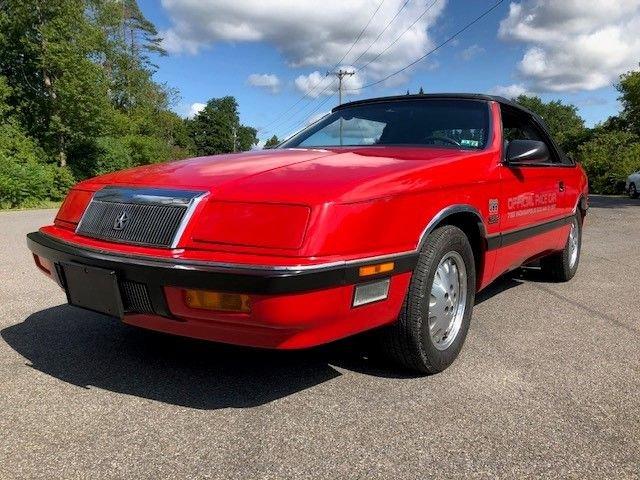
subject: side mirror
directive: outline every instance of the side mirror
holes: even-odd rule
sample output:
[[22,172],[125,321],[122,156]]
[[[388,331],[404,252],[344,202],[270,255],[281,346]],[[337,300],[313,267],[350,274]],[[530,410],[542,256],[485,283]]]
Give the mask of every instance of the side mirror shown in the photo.
[[507,147],[505,163],[510,166],[531,165],[548,163],[550,158],[550,153],[545,143],[541,141],[531,140],[511,140]]

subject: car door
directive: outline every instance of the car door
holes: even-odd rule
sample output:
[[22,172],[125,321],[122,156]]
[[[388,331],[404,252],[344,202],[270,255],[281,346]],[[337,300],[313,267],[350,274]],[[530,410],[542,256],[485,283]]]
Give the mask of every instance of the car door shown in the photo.
[[499,217],[500,229],[500,251],[496,258],[495,270],[497,274],[517,267],[528,260],[547,252],[560,248],[562,229],[557,219],[562,218],[565,207],[565,176],[558,152],[545,132],[533,120],[529,114],[507,106],[502,106],[503,142],[505,152],[509,141],[519,139],[538,140],[546,143],[551,155],[549,162],[544,164],[509,166],[503,163],[500,169]]

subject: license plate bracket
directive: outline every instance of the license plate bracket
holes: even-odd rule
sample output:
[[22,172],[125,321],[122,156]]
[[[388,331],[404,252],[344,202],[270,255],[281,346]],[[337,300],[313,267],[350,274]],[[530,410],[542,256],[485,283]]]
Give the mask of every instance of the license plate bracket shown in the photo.
[[124,309],[115,271],[96,267],[70,263],[62,263],[61,266],[64,274],[66,295],[69,304],[75,306],[118,318],[122,318],[124,314]]

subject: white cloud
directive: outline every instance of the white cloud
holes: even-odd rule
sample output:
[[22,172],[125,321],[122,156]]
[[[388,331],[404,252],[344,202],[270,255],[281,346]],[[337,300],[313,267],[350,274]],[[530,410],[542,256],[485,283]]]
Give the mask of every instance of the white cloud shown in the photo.
[[252,74],[248,77],[247,81],[249,85],[257,87],[266,89],[274,94],[279,92],[281,84],[280,79],[274,74]]
[[[339,61],[370,18],[378,3],[370,0],[354,0],[330,1],[320,4],[315,0],[252,0],[162,0],[162,4],[171,20],[171,27],[162,33],[164,39],[163,46],[172,53],[197,53],[200,49],[222,41],[245,42],[265,42],[274,46],[292,67],[328,68]],[[371,48],[367,49],[399,10],[406,0],[385,0],[363,35],[343,63],[350,63],[362,55],[357,63],[361,65],[371,62],[367,69],[369,78],[378,79],[413,61],[434,46],[428,31],[445,8],[446,0],[437,1],[422,18],[388,50],[383,52],[425,9],[425,2],[409,2],[402,12]]]
[[504,97],[510,99],[512,99],[524,94],[527,94],[527,90],[523,84],[512,84],[504,86],[499,85],[495,87],[488,92],[491,95],[495,95]]
[[196,54],[201,47],[199,42],[180,37],[174,30],[169,29],[161,32],[162,38],[162,44],[165,49],[170,52],[183,52],[191,54]]
[[499,36],[504,40],[524,43],[528,47],[519,63],[518,72],[532,92],[551,92],[593,90],[613,84],[621,73],[636,67],[640,56],[640,2],[636,0],[524,0],[511,3],[508,16],[500,23]]
[[460,52],[459,57],[463,60],[468,61],[480,55],[485,52],[484,48],[476,44],[473,44]]
[[[299,91],[312,98],[316,98],[321,95],[327,96],[336,94],[338,91],[338,80],[336,76],[323,74],[318,71],[315,71],[308,75],[301,75],[296,78],[294,84]],[[359,93],[363,83],[363,76],[352,67],[348,66],[341,66],[340,70],[354,73],[354,75],[348,75],[344,76],[342,82],[344,95],[354,95]]]
[[189,108],[189,111],[187,115],[188,118],[192,118],[194,117],[207,106],[206,105],[205,103],[199,103],[197,102],[192,104]]

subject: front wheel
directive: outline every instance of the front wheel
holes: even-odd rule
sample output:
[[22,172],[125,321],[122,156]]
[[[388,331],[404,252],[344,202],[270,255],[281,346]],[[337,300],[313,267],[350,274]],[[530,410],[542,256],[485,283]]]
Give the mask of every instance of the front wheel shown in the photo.
[[632,182],[629,186],[628,193],[630,198],[634,199],[638,197],[638,193],[636,185],[633,183]]
[[565,247],[562,251],[548,256],[541,260],[542,271],[552,280],[559,282],[566,282],[573,278],[577,271],[580,258],[582,238],[582,216],[579,211],[572,219],[569,233]]
[[386,352],[396,362],[406,368],[423,373],[432,374],[444,370],[456,359],[464,343],[470,323],[475,296],[476,278],[474,257],[468,238],[461,229],[448,225],[437,229],[428,237],[419,257],[401,313],[396,323],[381,331],[382,338]]

